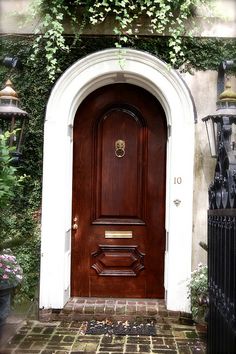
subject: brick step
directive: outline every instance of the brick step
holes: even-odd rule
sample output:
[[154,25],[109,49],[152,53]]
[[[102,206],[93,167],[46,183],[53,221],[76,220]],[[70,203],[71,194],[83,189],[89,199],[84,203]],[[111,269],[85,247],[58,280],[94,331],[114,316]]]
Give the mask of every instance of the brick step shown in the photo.
[[48,322],[49,321],[58,321],[67,320],[72,321],[96,319],[99,320],[103,320],[106,318],[118,320],[129,320],[139,318],[161,318],[170,316],[175,317],[179,317],[179,311],[178,313],[167,311],[164,300],[148,299],[127,299],[81,298],[72,297],[66,304],[63,309],[40,309],[40,321]]

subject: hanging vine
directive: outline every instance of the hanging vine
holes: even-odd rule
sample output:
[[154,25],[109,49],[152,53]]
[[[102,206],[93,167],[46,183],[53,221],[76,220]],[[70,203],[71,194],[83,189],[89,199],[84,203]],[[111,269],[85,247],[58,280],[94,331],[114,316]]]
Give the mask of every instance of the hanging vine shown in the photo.
[[38,55],[44,50],[47,63],[47,70],[51,81],[54,81],[56,74],[60,71],[60,67],[58,59],[60,51],[69,52],[70,48],[65,39],[65,25],[68,21],[77,42],[87,23],[96,26],[101,23],[105,22],[108,17],[114,18],[113,25],[113,33],[117,38],[116,47],[127,46],[132,39],[138,36],[142,27],[144,21],[150,34],[160,36],[164,35],[168,36],[169,61],[171,65],[175,64],[178,57],[184,57],[182,38],[186,33],[186,21],[193,17],[194,10],[197,6],[207,4],[210,0],[102,0],[88,0],[84,1],[80,0],[34,0],[32,6],[32,16],[40,16],[39,23],[35,32],[36,36],[33,46],[33,53],[30,59],[36,62]]

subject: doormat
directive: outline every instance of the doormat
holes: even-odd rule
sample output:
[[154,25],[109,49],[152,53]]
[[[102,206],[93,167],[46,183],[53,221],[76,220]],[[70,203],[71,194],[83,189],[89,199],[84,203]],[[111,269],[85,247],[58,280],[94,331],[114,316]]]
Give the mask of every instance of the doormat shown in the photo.
[[92,320],[87,322],[87,328],[85,334],[90,334],[99,335],[103,334],[116,335],[135,335],[156,336],[156,320],[129,321],[112,321],[108,320],[100,321]]

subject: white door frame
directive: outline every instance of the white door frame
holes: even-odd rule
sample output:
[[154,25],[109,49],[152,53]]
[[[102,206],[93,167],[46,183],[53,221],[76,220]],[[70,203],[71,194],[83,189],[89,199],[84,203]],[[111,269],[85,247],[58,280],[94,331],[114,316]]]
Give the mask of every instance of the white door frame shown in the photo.
[[188,311],[189,307],[186,283],[191,273],[192,243],[192,212],[193,188],[194,134],[194,108],[191,96],[185,84],[177,72],[171,69],[163,62],[148,53],[131,49],[107,49],[90,55],[78,61],[65,71],[52,90],[47,106],[44,131],[44,159],[43,182],[41,263],[40,290],[40,308],[62,308],[70,296],[71,223],[72,193],[73,121],[78,107],[85,97],[98,88],[108,84],[124,82],[140,86],[154,95],[161,103],[165,111],[169,133],[167,151],[166,206],[166,236],[165,275],[166,303],[169,310]]

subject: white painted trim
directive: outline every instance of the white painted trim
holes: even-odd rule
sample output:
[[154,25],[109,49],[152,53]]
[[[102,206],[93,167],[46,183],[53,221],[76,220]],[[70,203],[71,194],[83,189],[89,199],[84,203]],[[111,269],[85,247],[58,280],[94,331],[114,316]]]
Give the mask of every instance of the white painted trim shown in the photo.
[[[48,102],[45,122],[42,221],[42,245],[40,295],[40,308],[62,308],[70,295],[69,287],[70,271],[71,206],[72,198],[72,132],[74,116],[78,107],[85,97],[101,86],[118,82],[126,82],[142,87],[156,96],[164,108],[168,124],[171,128],[171,136],[168,140],[167,159],[166,208],[166,227],[168,238],[168,247],[166,251],[165,272],[166,301],[168,310],[189,311],[189,302],[187,298],[186,280],[190,277],[191,269],[192,243],[192,208],[193,186],[194,136],[194,110],[191,97],[186,86],[178,74],[164,63],[154,56],[147,53],[131,49],[107,49],[90,55],[76,62],[60,77],[53,89]],[[183,184],[174,184],[174,177],[181,177]],[[125,60],[123,69],[119,63],[120,53]],[[182,202],[178,207],[174,202],[177,198]]]

